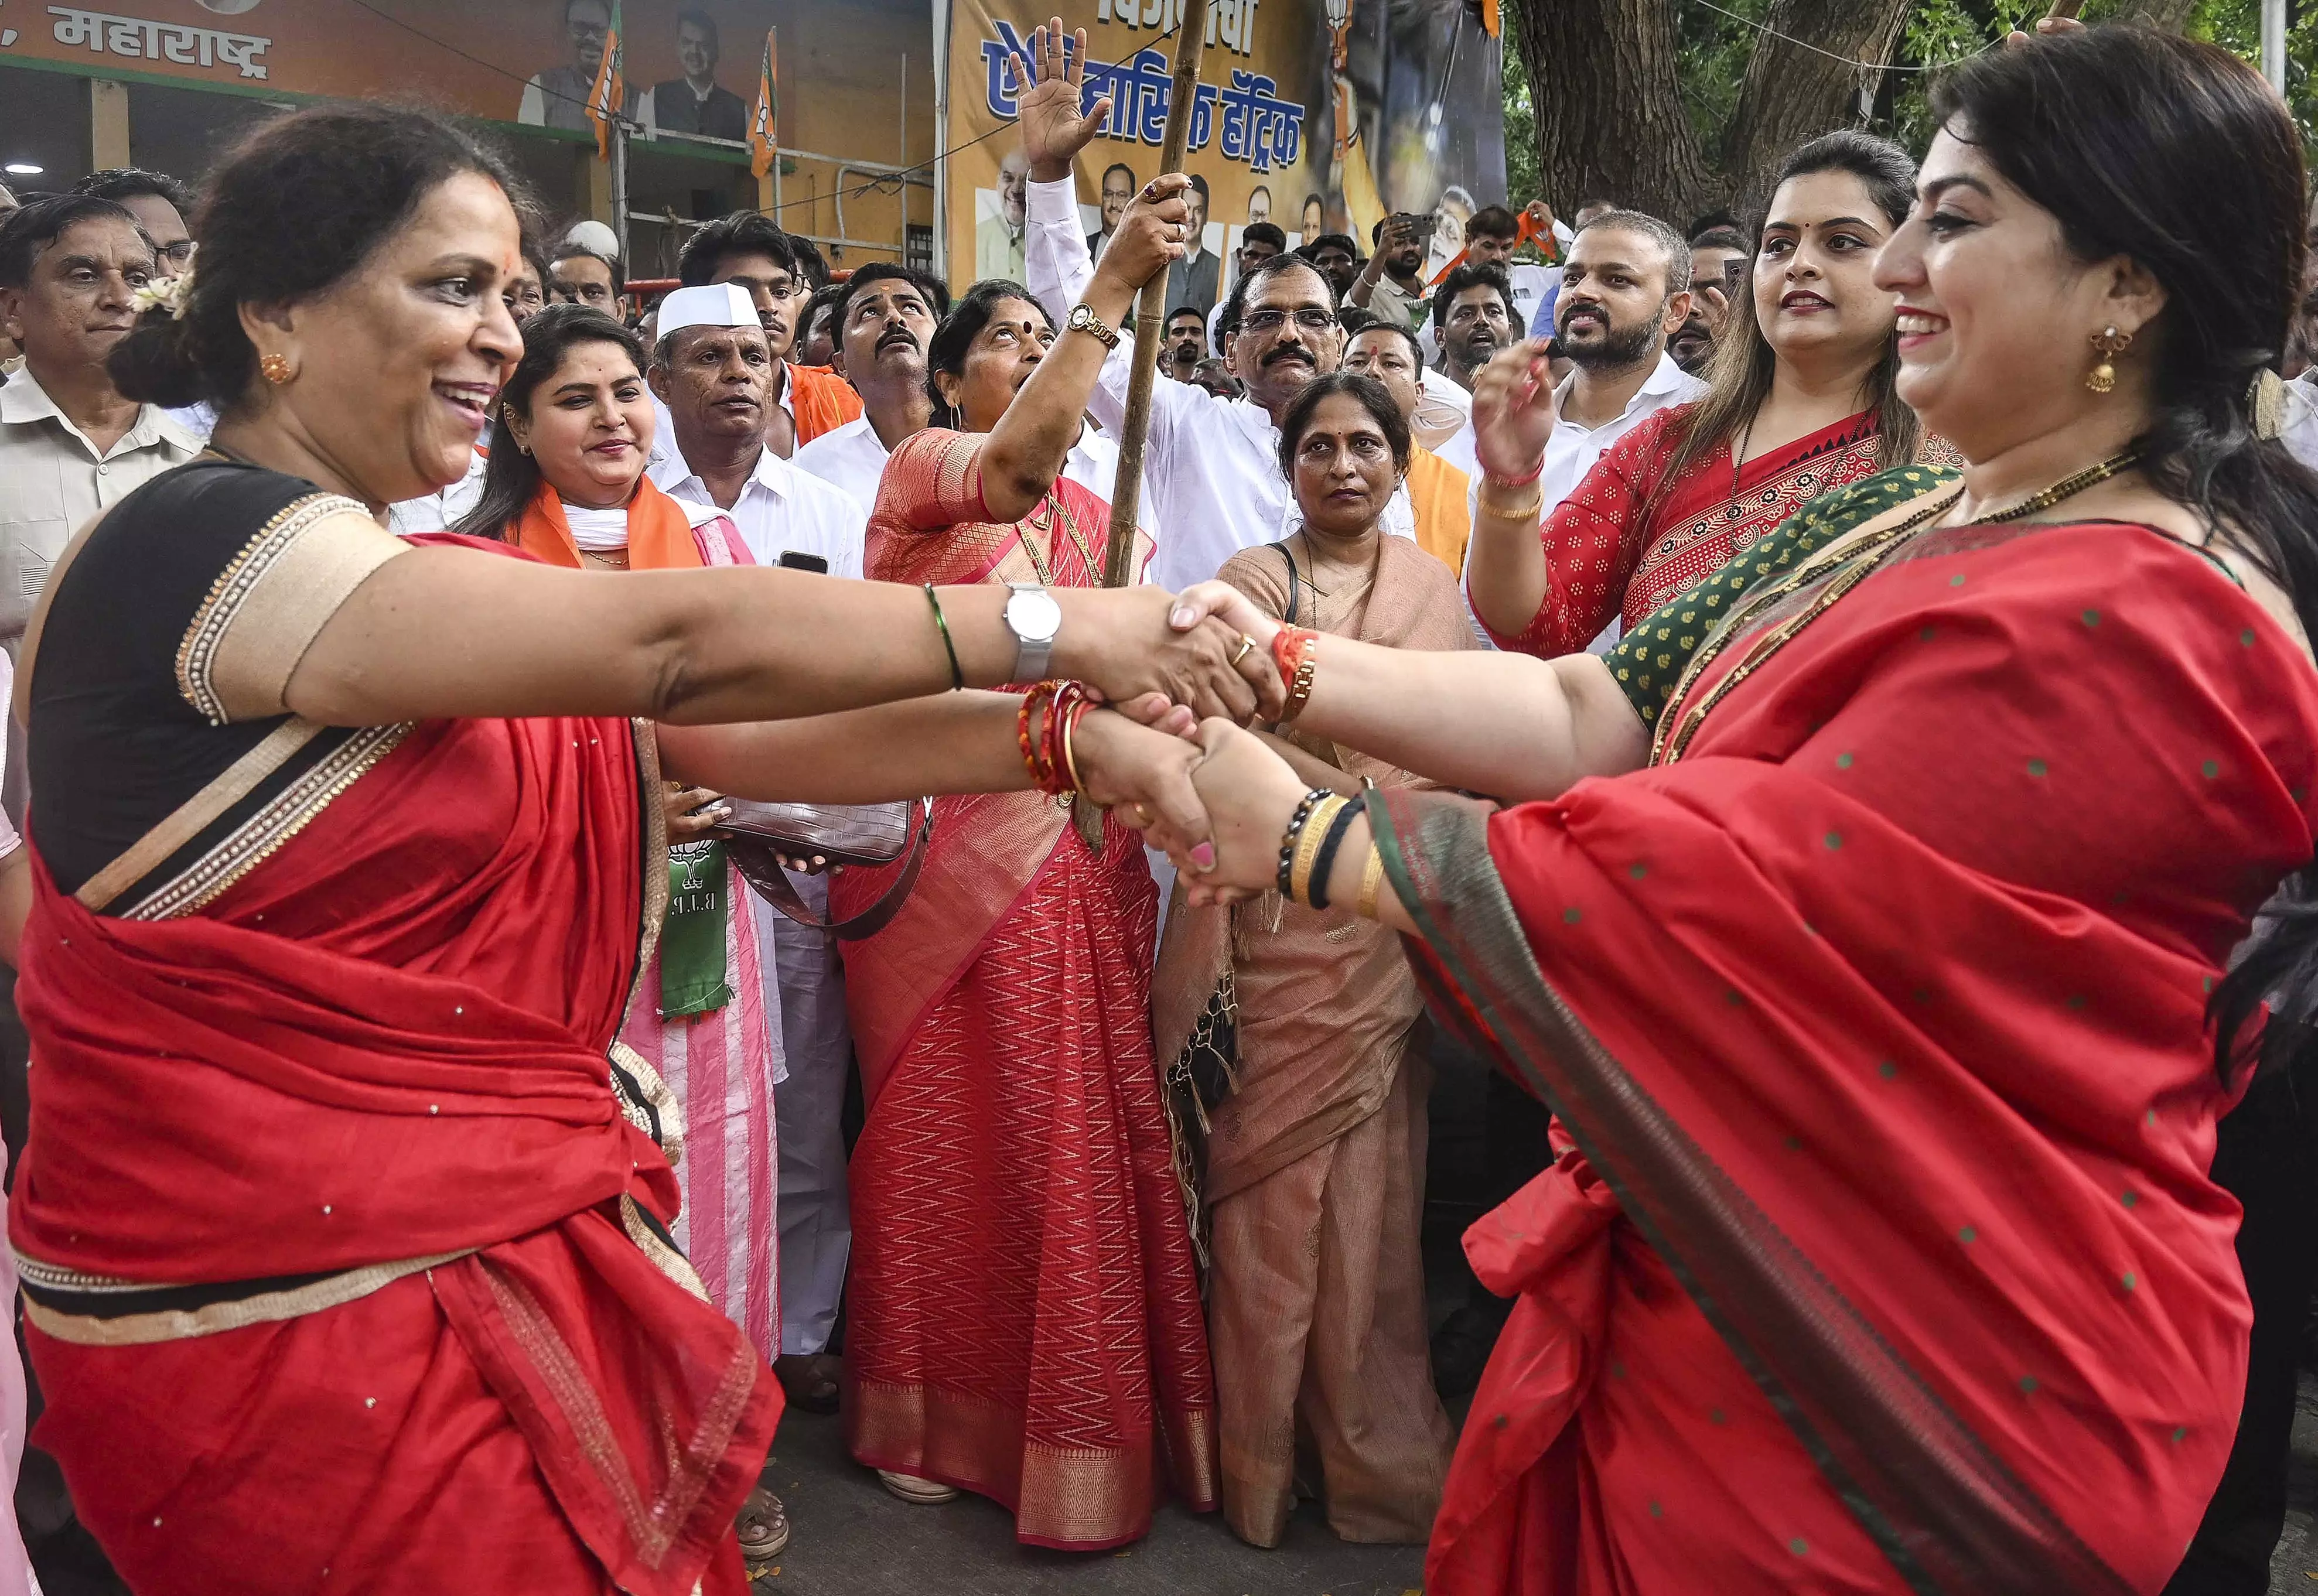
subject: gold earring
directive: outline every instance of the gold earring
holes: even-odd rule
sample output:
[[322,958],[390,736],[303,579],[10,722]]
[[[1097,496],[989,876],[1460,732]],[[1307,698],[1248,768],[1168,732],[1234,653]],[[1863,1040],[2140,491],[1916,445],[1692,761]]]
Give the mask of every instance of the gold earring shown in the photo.
[[2115,325],[2110,325],[2089,339],[2099,358],[2085,380],[2086,388],[2096,394],[2106,395],[2115,389],[2117,374],[2113,360],[2132,345],[2133,334],[2121,332]]
[[269,383],[278,387],[286,384],[292,377],[292,368],[287,356],[279,353],[270,353],[262,356],[259,364],[261,373]]

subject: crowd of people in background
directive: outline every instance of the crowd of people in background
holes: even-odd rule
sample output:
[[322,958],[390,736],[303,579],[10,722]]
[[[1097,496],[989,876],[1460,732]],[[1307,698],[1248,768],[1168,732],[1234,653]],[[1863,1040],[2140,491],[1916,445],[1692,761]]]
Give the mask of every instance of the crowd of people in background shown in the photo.
[[[1762,661],[1716,678],[1706,638],[1763,589],[1841,569],[1774,614],[1781,639],[1869,577],[1844,564],[1931,525],[1955,556],[1954,602],[2015,580],[1992,527],[2083,497],[2066,537],[2152,525],[2150,582],[2228,579],[2197,603],[2233,645],[2309,676],[2304,616],[2318,559],[2281,529],[2318,490],[2318,298],[2270,326],[2259,273],[2305,254],[2247,243],[2235,276],[2167,252],[2180,169],[2161,149],[2259,145],[2226,225],[2307,203],[2269,139],[2283,117],[2219,54],[2121,28],[2000,51],[1939,102],[1947,130],[1921,169],[1890,141],[1835,130],[1777,166],[1761,213],[1685,224],[1597,195],[1472,207],[1444,258],[1427,213],[1293,238],[1263,202],[1226,258],[1209,249],[1202,179],[1084,166],[1083,40],[1038,28],[1021,63],[1019,138],[969,281],[875,260],[835,270],[813,242],[757,211],[704,220],[647,300],[607,228],[541,214],[488,149],[404,112],[313,111],[285,119],[227,156],[199,195],[169,175],[95,173],[67,193],[0,193],[0,646],[27,676],[6,742],[0,957],[68,927],[91,950],[27,976],[35,1043],[86,1069],[72,1095],[0,1071],[15,1237],[50,1419],[13,1489],[33,1562],[100,1544],[140,1590],[193,1591],[269,1538],[265,1504],[217,1485],[157,1505],[221,1449],[264,1470],[251,1406],[346,1516],[283,1537],[283,1565],[461,1570],[460,1522],[532,1588],[733,1591],[770,1567],[791,1534],[758,1473],[781,1407],[841,1414],[850,1454],[904,1502],[1002,1502],[1025,1545],[1114,1547],[1146,1533],[1163,1500],[1218,1509],[1255,1546],[1277,1545],[1301,1493],[1352,1541],[1431,1543],[1444,1595],[1705,1579],[1734,1590],[1866,1586],[1950,1531],[1975,1548],[1943,1570],[2184,1593],[2246,1586],[2281,1512],[2296,1318],[2314,1274],[2264,1192],[2295,1200],[2306,1152],[2223,1120],[2223,1179],[2249,1204],[2250,1369],[2214,1122],[2230,1107],[2138,986],[2195,984],[2286,870],[2307,862],[2307,687],[2181,709],[2186,769],[2259,765],[2267,807],[2200,825],[2025,742],[2015,763],[2148,846],[2129,863],[2175,872],[2034,1026],[2114,1050],[2129,1085],[2003,1085],[1967,1068],[1971,1023],[1933,1010],[1971,991],[1882,970],[1869,885],[1803,924],[1782,969],[1820,971],[1809,992],[1752,961],[1815,869],[1881,869],[2012,959],[2071,966],[2047,899],[2123,903],[2143,883],[2088,852],[2022,858],[1909,808],[1952,770],[1858,795],[1698,786],[1669,772],[1703,713]],[[231,1161],[249,1105],[329,1140],[355,1088],[309,1089],[306,1042],[267,1041],[104,1160],[69,1150],[103,1115],[124,1116],[175,1042],[139,982],[241,956],[331,1069],[383,1046],[403,1072],[363,1084],[370,1112],[500,1128],[519,1148],[468,1212],[329,1199],[327,1161],[274,1154],[265,1170],[304,1206],[187,1199],[250,1236],[205,1251],[197,1224],[121,1238],[105,1217],[119,1158]],[[2065,1337],[1985,1308],[2003,1333],[1945,1360],[1940,1323],[1808,1214],[1862,1200],[1895,1077],[2004,1147],[2070,1210],[2005,1265],[2025,1280],[2098,1255],[2119,1302],[2174,1294],[2150,1388],[2123,1393]],[[1909,1482],[1889,1392],[1836,1388],[1824,1278],[1701,1265],[1738,1246],[1698,1170],[1732,1170],[1885,1326],[1891,1383],[1939,1351],[1940,1424],[1974,1424],[2006,1457],[2005,1513],[1949,1478]],[[730,794],[864,804],[930,795],[924,839],[888,865],[789,858],[786,904],[750,889],[732,862]],[[1440,1064],[1488,1072],[1483,1183],[1494,1206],[1430,1316],[1423,1247],[1430,1085]],[[1813,653],[1722,764],[1908,762],[1909,729],[1861,722],[1855,657]],[[1564,978],[1649,1089],[1709,1125],[1680,1170],[1614,1080],[1541,1063],[1561,1019],[1497,1023]],[[483,686],[452,681],[355,621],[375,572],[404,583],[404,613],[468,614],[455,594],[489,589],[505,627]],[[265,1384],[284,1367],[336,1398],[327,1312],[363,1312],[403,1441],[333,1452],[299,1395]],[[1163,285],[1131,565],[1133,591],[1100,593],[1135,354],[1132,315],[1146,283]],[[2083,560],[2044,662],[2181,624]],[[1891,1256],[2016,1246],[1919,1160]],[[443,1064],[475,1004],[475,1054],[508,1070],[548,1026],[557,1104],[512,1108]],[[1653,1042],[1639,987],[1727,999],[1731,1084],[1684,1073],[1714,1027]],[[686,78],[653,87],[660,124],[725,135],[713,23],[686,22]],[[1816,1003],[1911,986],[1924,1012],[1851,1070]],[[1950,522],[1961,483],[2023,439],[2107,440]],[[2056,84],[2177,108],[2173,123],[2072,135],[2035,110]],[[2000,269],[2054,324],[2098,302],[2087,359],[2003,318]],[[2142,210],[2096,230],[2055,174],[2101,168]],[[1999,668],[1937,658],[1891,668],[1922,708]],[[2132,1476],[2083,1462],[2084,1427],[1998,1399],[2062,1388]],[[314,984],[391,964],[356,1036]],[[1789,1429],[1841,1430],[1856,1523]],[[1440,806],[1459,791],[1534,802],[1465,837]],[[1294,804],[1276,875],[1233,816]],[[389,824],[380,787],[490,824]],[[1972,229],[2028,229],[1996,265],[1947,262]],[[1962,632],[2043,625],[2032,602],[1954,612]],[[2217,504],[2254,551],[2216,555],[2186,507]],[[165,1445],[111,1443],[211,1381]],[[24,1446],[22,1386],[0,1358],[0,1451]],[[1849,646],[1899,649],[1932,597],[1887,614]],[[1800,805],[1824,847],[1786,859],[1771,812]],[[1839,1110],[1792,1103],[1776,1069],[1822,1072]],[[394,1516],[467,1492],[470,1503],[408,1543]],[[540,928],[546,955],[489,947],[433,900],[521,941]],[[656,571],[579,605],[560,575]],[[455,1382],[413,1372],[429,1337],[460,1342]],[[1944,380],[1908,357],[1981,338]],[[207,1036],[231,1028],[232,1002],[184,1000]],[[477,1425],[458,1458],[397,1449]],[[22,1589],[22,1547],[0,1540],[0,1594]],[[1738,1330],[1685,1294],[1711,1276]],[[2097,1331],[2129,1364],[2148,1349],[2118,1325]],[[117,1019],[74,1018],[114,981]]]

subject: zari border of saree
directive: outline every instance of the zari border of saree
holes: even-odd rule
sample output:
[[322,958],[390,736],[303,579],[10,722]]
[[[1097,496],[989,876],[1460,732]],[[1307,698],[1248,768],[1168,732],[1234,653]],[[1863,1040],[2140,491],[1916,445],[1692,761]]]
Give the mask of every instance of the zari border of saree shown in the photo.
[[660,793],[662,776],[654,723],[638,717],[631,722],[638,785],[642,883],[636,960],[619,1028],[624,1029],[642,993],[661,933],[669,901],[669,839],[666,813]]
[[[1654,731],[1651,764],[1676,763],[1721,696],[1880,567],[1888,554],[1962,496],[1960,486],[1942,502],[1923,503],[1947,484],[1943,480],[1931,483],[1925,493],[1878,510],[1776,578],[1748,592],[1702,641],[1677,680]],[[1803,587],[1832,575],[1824,592],[1730,672],[1698,704],[1685,703],[1708,667],[1749,627]]]
[[90,912],[102,912],[124,891],[152,872],[279,768],[325,729],[319,723],[293,715],[281,723],[217,776],[81,885],[73,895]]
[[1488,852],[1487,805],[1448,794],[1370,792],[1366,807],[1388,878],[1424,939],[1411,962],[1443,1000],[1434,1007],[1505,1066],[1558,1116],[1631,1220],[1780,1414],[1854,1517],[1913,1592],[2013,1596],[2127,1592],[2132,1588],[2035,1496],[1604,1046],[1544,976]]
[[[27,1321],[49,1337],[75,1344],[105,1347],[144,1345],[220,1333],[260,1323],[289,1320],[355,1301],[396,1281],[463,1257],[474,1250],[468,1249],[344,1271],[293,1288],[262,1292],[193,1309],[175,1309],[110,1317],[70,1314],[41,1304],[28,1290],[22,1303]],[[88,1276],[35,1260],[18,1251],[14,1254],[17,1269],[27,1285],[90,1294],[169,1291],[175,1287]]]
[[[197,911],[220,897],[309,825],[336,799],[400,744],[416,722],[357,729],[182,872],[127,910],[124,919],[150,921],[178,918]],[[205,805],[215,792],[220,813],[247,793],[222,793],[223,776],[156,829],[171,828],[196,802]],[[251,787],[263,777],[253,775]]]

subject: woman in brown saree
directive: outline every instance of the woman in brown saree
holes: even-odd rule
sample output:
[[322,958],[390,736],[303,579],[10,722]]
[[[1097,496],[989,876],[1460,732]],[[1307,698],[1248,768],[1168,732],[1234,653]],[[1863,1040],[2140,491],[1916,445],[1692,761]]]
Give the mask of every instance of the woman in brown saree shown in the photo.
[[[1218,1395],[1225,1515],[1237,1535],[1260,1546],[1278,1544],[1293,1506],[1298,1432],[1315,1447],[1331,1526],[1350,1541],[1422,1541],[1429,1533],[1445,1478],[1453,1434],[1431,1383],[1419,1232],[1424,1180],[1427,1069],[1411,1046],[1424,1005],[1397,939],[1344,904],[1318,910],[1268,896],[1239,907],[1174,908],[1155,983],[1155,1034],[1179,1082],[1226,1011],[1235,1037],[1228,1093],[1208,1112],[1199,1198],[1211,1222],[1208,1325]],[[1412,455],[1407,426],[1388,391],[1373,379],[1344,372],[1315,379],[1283,417],[1279,460],[1296,494],[1304,525],[1284,542],[1241,551],[1218,574],[1276,619],[1386,647],[1447,651],[1476,646],[1454,577],[1414,542],[1385,534],[1379,523]],[[1272,742],[1308,784],[1355,796],[1365,787],[1432,784],[1321,737],[1280,729]]]

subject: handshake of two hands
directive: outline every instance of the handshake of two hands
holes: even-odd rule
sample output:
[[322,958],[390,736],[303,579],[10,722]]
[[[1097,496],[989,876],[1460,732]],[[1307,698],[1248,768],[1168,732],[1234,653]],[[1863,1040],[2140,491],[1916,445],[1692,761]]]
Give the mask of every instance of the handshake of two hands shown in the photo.
[[1160,588],[1128,589],[1118,595],[1141,612],[1164,605],[1163,634],[1155,637],[1146,624],[1120,627],[1104,641],[1084,678],[1106,703],[1081,723],[1074,735],[1074,759],[1085,794],[1171,856],[1197,903],[1231,902],[1253,897],[1273,885],[1279,840],[1307,787],[1293,768],[1245,726],[1280,716],[1287,694],[1271,650],[1281,624],[1226,583],[1198,583],[1171,599]]

